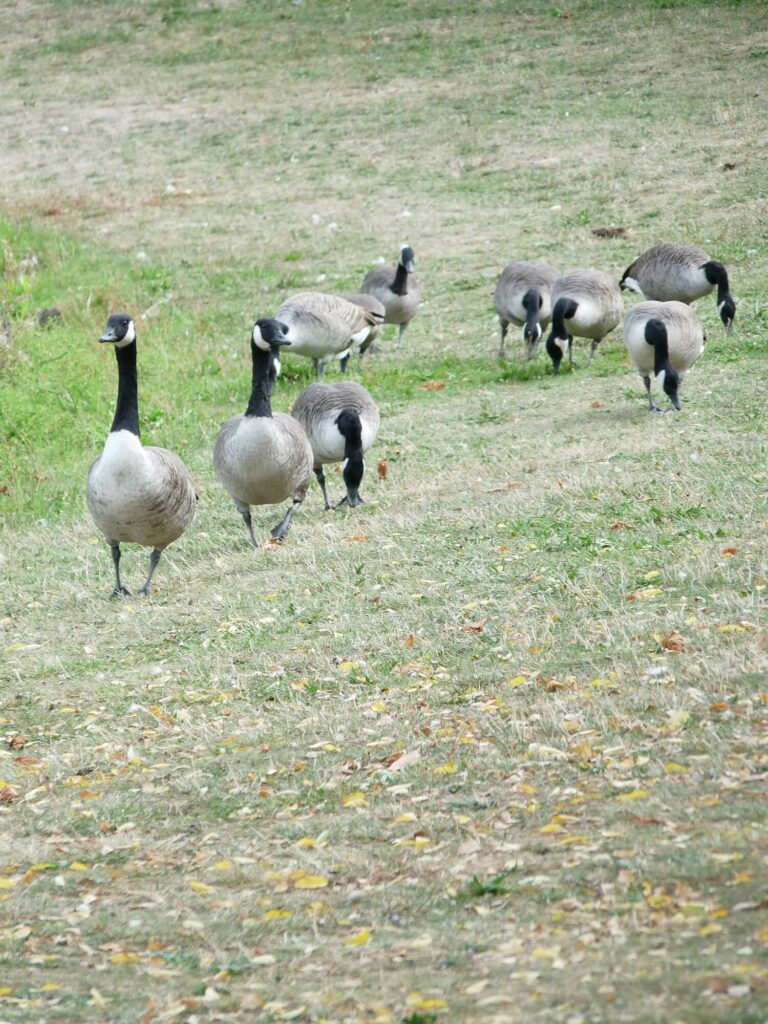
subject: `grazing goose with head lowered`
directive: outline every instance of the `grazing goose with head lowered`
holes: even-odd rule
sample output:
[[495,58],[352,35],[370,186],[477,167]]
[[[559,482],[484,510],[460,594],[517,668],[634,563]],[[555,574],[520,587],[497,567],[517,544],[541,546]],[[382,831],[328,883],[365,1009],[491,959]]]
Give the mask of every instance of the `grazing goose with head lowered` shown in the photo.
[[375,296],[385,307],[385,323],[399,324],[399,333],[397,347],[401,346],[407,326],[418,310],[420,299],[420,286],[414,272],[415,266],[413,249],[408,245],[401,246],[399,262],[396,267],[388,266],[375,267],[366,274],[361,286],[361,292]]
[[651,377],[652,373],[670,399],[672,408],[681,409],[678,393],[681,380],[703,352],[705,340],[701,323],[688,305],[677,301],[661,302],[647,301],[638,304],[626,313],[624,321],[625,344],[643,380],[648,397],[649,411],[654,412],[662,411],[653,402],[651,391]]
[[89,472],[87,484],[87,502],[93,520],[110,544],[115,573],[113,596],[127,596],[131,593],[122,583],[120,575],[121,542],[129,542],[152,548],[148,575],[139,593],[148,596],[153,575],[164,549],[182,534],[194,517],[196,504],[195,490],[186,466],[176,454],[164,448],[141,445],[139,433],[136,332],[133,319],[127,314],[118,313],[109,316],[105,331],[99,340],[114,346],[117,360],[119,384],[115,414],[102,454],[94,462]]
[[523,336],[529,359],[534,357],[544,328],[550,323],[552,311],[551,292],[559,273],[549,265],[532,261],[513,261],[504,268],[498,280],[494,295],[495,306],[501,325],[501,341],[499,359],[505,359],[505,342],[510,322],[523,327]]
[[730,293],[727,271],[722,264],[711,259],[707,253],[696,246],[685,244],[661,243],[650,248],[640,255],[625,271],[620,283],[621,288],[633,290],[641,294],[647,299],[662,301],[677,301],[689,304],[717,288],[717,309],[727,333],[731,333],[736,311],[736,305]]
[[245,413],[227,420],[219,431],[213,453],[214,468],[220,481],[231,496],[246,525],[253,546],[258,548],[252,525],[250,505],[278,504],[290,496],[294,501],[285,516],[271,531],[271,537],[281,540],[287,535],[294,514],[304,499],[311,479],[313,464],[312,450],[304,430],[296,420],[284,413],[272,413],[270,399],[272,371],[280,346],[289,345],[283,325],[274,319],[264,318],[256,321],[251,334],[252,378],[251,397]]
[[346,381],[333,385],[318,383],[311,385],[300,394],[291,413],[302,425],[309,439],[314,457],[314,471],[322,490],[326,510],[331,509],[322,465],[341,461],[347,494],[336,507],[345,505],[354,506],[362,503],[359,492],[364,470],[364,452],[368,450],[377,436],[380,420],[378,409],[367,390],[355,382]]
[[[375,296],[364,293],[349,293],[344,296],[347,300],[373,314],[378,322],[370,326],[368,334],[356,348],[361,356],[369,350],[381,333],[381,325],[384,321],[385,309],[383,305]],[[346,372],[350,356],[349,351],[340,358],[341,371]]]
[[552,360],[554,374],[558,373],[563,354],[567,348],[571,365],[573,335],[592,339],[588,366],[592,361],[597,347],[604,337],[619,323],[622,313],[622,298],[618,285],[607,273],[593,269],[576,269],[566,273],[555,282],[552,294],[553,311],[552,316],[552,328],[546,344],[547,352]]
[[325,363],[334,358],[344,356],[353,345],[363,343],[367,338],[372,326],[381,322],[380,317],[374,313],[339,296],[313,292],[305,292],[294,295],[281,304],[276,313],[276,318],[281,324],[293,353],[313,359],[317,378],[322,379]]

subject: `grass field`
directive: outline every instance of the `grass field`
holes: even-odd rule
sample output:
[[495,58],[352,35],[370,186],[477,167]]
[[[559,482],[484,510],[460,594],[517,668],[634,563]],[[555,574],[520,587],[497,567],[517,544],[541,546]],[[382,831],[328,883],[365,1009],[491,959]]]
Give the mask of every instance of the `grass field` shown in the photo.
[[[643,0],[630,4],[417,0],[99,3],[11,0],[0,11],[0,673],[0,1022],[258,1022],[643,1024],[764,1023],[768,1018],[767,768],[768,406],[768,218],[766,212],[768,8],[762,3]],[[393,261],[402,240],[412,243],[426,300],[398,352],[389,327],[380,353],[350,367],[379,402],[383,425],[363,483],[364,507],[327,515],[314,484],[286,542],[256,553],[209,460],[219,424],[246,406],[249,383],[248,327],[295,290],[351,291],[378,257]],[[491,296],[499,269],[514,257],[621,272],[647,246],[661,240],[696,242],[728,266],[738,307],[735,334],[724,335],[712,296],[696,304],[708,332],[706,352],[683,386],[681,414],[651,417],[617,331],[601,346],[592,367],[552,378],[545,354],[526,364],[517,332],[502,365]],[[84,478],[110,427],[116,386],[114,358],[96,339],[116,308],[138,318],[142,440],[176,449],[190,465],[200,500],[193,527],[163,555],[151,599],[110,600],[112,562],[85,509]],[[274,406],[286,411],[312,376],[310,363],[286,355]],[[134,589],[146,570],[146,552],[125,548],[123,574]],[[253,515],[260,536],[283,514],[272,508]],[[53,305],[63,318],[40,327],[37,312]]]

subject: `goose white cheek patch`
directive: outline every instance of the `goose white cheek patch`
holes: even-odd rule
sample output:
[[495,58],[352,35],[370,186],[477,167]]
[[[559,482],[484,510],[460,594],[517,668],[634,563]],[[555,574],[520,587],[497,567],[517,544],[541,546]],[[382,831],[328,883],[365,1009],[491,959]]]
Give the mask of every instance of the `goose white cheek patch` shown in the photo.
[[280,376],[281,368],[281,363],[278,357],[276,355],[273,359],[273,366],[276,378]]
[[115,347],[120,348],[125,347],[134,342],[136,338],[136,334],[134,322],[131,319],[125,337],[119,341],[115,343]]

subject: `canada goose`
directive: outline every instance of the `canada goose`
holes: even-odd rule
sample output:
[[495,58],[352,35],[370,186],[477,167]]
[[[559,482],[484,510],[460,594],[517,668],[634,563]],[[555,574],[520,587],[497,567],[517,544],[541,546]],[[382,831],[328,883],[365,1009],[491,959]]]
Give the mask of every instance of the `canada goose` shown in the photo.
[[196,505],[195,490],[186,465],[176,454],[164,448],[141,445],[139,433],[136,330],[133,319],[127,314],[117,313],[109,316],[105,331],[98,341],[114,345],[118,368],[118,392],[114,419],[102,453],[91,466],[87,482],[87,503],[93,520],[110,545],[115,572],[114,596],[129,596],[130,592],[122,583],[120,574],[121,542],[129,542],[152,548],[148,575],[139,593],[148,596],[152,577],[164,549],[181,535],[194,518]]
[[576,269],[568,272],[556,280],[552,294],[552,329],[546,344],[546,349],[553,363],[553,372],[557,375],[566,346],[572,366],[572,335],[592,339],[588,366],[592,361],[596,348],[604,337],[619,323],[622,313],[622,298],[618,285],[607,273],[593,269]]
[[[361,356],[370,349],[381,333],[381,325],[384,321],[385,309],[383,305],[375,296],[364,293],[350,293],[343,296],[350,302],[372,313],[378,321],[371,325],[367,335],[358,346],[357,350]],[[340,363],[342,371],[346,372],[350,356],[349,352],[341,356]]]
[[271,537],[280,540],[287,536],[293,515],[304,499],[312,476],[313,460],[312,450],[304,430],[296,420],[284,413],[272,413],[270,399],[272,367],[280,346],[289,345],[284,325],[270,318],[256,320],[251,334],[252,390],[246,413],[230,418],[221,426],[214,448],[213,461],[217,476],[232,498],[246,525],[253,547],[260,547],[254,535],[250,505],[276,504],[291,496],[293,503],[282,520],[271,531]]
[[401,347],[406,328],[418,309],[420,298],[420,285],[414,273],[415,266],[413,249],[408,245],[401,246],[399,262],[396,267],[388,266],[375,267],[366,274],[361,286],[361,291],[374,296],[384,305],[386,313],[384,322],[399,325],[399,333],[397,347]]
[[650,248],[640,255],[625,271],[620,283],[621,288],[632,290],[641,294],[647,299],[662,301],[678,301],[688,304],[709,293],[717,286],[717,309],[727,334],[732,332],[736,309],[735,302],[730,294],[727,271],[722,264],[711,259],[705,251],[693,245],[668,243],[661,243]]
[[276,320],[280,322],[293,353],[313,358],[317,378],[322,379],[325,363],[334,357],[341,357],[355,344],[361,344],[365,341],[372,325],[381,321],[375,314],[339,296],[313,292],[305,292],[294,295],[281,304],[276,313]]
[[347,494],[336,507],[346,505],[353,506],[363,503],[358,493],[364,471],[363,453],[370,448],[378,433],[380,419],[377,407],[367,390],[355,382],[346,381],[333,385],[318,383],[311,385],[300,394],[291,412],[306,431],[314,455],[314,471],[323,493],[325,510],[331,509],[322,465],[341,461]]
[[676,410],[681,408],[678,393],[680,381],[704,350],[704,336],[702,326],[698,318],[688,305],[677,301],[662,302],[644,301],[627,312],[623,327],[625,343],[630,355],[642,377],[648,395],[649,411],[656,412],[661,411],[653,402],[651,391],[651,372],[659,382]]
[[499,358],[505,359],[505,342],[510,322],[524,327],[523,336],[529,359],[534,357],[544,328],[550,323],[552,311],[551,292],[559,273],[549,265],[531,261],[513,261],[504,268],[498,280],[494,295],[495,306],[501,325],[501,342]]

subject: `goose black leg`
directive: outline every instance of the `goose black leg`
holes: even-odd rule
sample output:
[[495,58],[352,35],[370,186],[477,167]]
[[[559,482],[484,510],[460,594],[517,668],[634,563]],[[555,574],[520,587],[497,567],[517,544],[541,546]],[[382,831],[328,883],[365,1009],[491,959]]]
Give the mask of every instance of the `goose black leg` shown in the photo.
[[651,391],[651,381],[649,376],[644,376],[643,380],[646,390],[648,398],[648,411],[657,413],[661,411],[659,407],[653,402]]
[[294,499],[293,503],[282,520],[271,530],[271,535],[275,540],[283,540],[289,531],[294,513],[302,505],[300,500]]
[[119,567],[121,555],[119,544],[113,544],[111,547],[112,558],[115,571],[115,585],[111,596],[118,597],[130,596],[130,592],[121,582]]
[[259,550],[261,546],[257,541],[253,529],[250,509],[246,510],[241,512],[243,519],[248,530],[249,531],[250,539],[254,547]]
[[596,350],[602,339],[593,339],[591,343],[590,353],[587,365],[588,368],[593,360]]
[[330,510],[331,506],[329,500],[326,485],[326,480],[322,466],[314,468],[316,478],[322,490],[324,501],[324,510]]
[[505,344],[507,333],[508,333],[509,323],[501,321],[501,338],[499,354],[498,356],[499,360],[505,360],[506,356],[505,349]]
[[399,349],[401,348],[407,324],[401,324],[399,328],[399,334],[398,338],[397,347]]
[[322,360],[318,359],[314,359],[314,364],[316,376],[316,380],[319,381],[323,379],[325,364]]
[[350,357],[349,351],[340,360],[340,368],[343,373],[346,373]]
[[145,596],[150,596],[150,586],[152,577],[161,557],[161,550],[154,548],[150,556],[150,566],[148,575],[142,587],[140,588],[139,593]]

